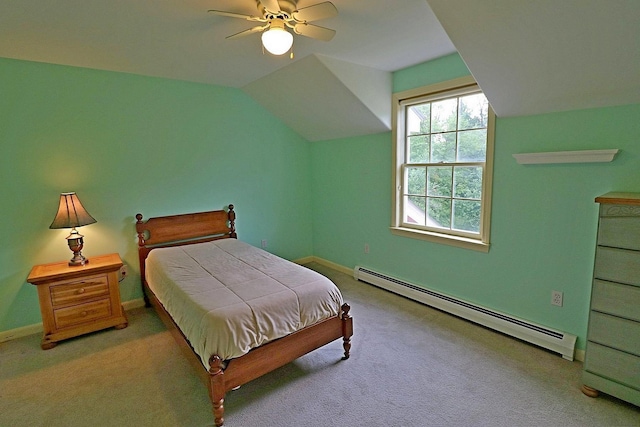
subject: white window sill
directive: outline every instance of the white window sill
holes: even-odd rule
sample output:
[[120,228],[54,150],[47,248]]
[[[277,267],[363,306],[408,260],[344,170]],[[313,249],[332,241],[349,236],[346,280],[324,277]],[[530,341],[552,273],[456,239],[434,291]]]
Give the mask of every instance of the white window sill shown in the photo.
[[468,238],[432,232],[392,226],[390,227],[391,233],[395,235],[428,241],[476,251],[488,253],[490,245],[491,244]]

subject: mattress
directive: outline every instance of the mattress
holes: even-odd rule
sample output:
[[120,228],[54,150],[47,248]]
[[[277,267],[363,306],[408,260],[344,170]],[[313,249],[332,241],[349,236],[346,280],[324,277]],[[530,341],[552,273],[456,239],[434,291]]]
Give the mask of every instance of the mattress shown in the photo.
[[316,272],[235,239],[224,239],[211,242],[152,250],[146,260],[146,278],[148,285],[186,337],[208,371],[209,357],[214,354],[225,360],[238,357],[261,345],[338,314],[343,301],[340,291],[329,279]]

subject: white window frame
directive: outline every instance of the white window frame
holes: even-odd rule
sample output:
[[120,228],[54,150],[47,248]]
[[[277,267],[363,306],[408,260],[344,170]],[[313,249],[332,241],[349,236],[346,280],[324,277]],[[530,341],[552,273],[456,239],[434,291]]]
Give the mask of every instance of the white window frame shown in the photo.
[[404,166],[406,162],[405,108],[422,100],[436,100],[481,91],[473,77],[469,76],[397,93],[393,95],[392,133],[393,143],[392,215],[391,232],[396,235],[425,240],[483,252],[489,252],[490,242],[491,207],[495,129],[495,114],[489,105],[488,113],[486,159],[484,166],[481,205],[480,231],[477,237],[449,231],[436,231],[413,228],[403,223],[403,204]]

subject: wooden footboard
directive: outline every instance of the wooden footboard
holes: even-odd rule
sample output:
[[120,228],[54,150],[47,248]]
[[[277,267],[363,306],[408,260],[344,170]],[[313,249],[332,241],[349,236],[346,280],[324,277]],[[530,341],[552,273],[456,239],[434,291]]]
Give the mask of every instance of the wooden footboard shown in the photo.
[[317,323],[294,333],[261,346],[240,357],[228,361],[225,370],[223,361],[218,357],[214,355],[209,359],[210,366],[209,375],[209,392],[212,403],[216,427],[224,424],[224,400],[226,392],[242,385],[287,364],[317,348],[321,347],[342,337],[344,352],[343,360],[348,359],[350,354],[351,340],[353,328],[352,318],[349,314],[349,305],[344,303],[341,314]]
[[143,223],[141,214],[136,215],[136,227],[138,234],[141,277],[145,301],[153,307],[178,343],[183,352],[207,387],[212,404],[216,427],[224,424],[224,401],[226,392],[285,365],[315,349],[342,338],[344,351],[343,360],[349,358],[353,331],[353,320],[349,313],[350,308],[348,304],[343,304],[339,314],[252,350],[240,357],[225,361],[216,355],[211,355],[209,359],[210,368],[208,372],[185,336],[149,287],[145,278],[145,260],[150,251],[155,248],[228,238],[236,238],[233,205],[229,205],[229,211],[215,211],[155,218]]

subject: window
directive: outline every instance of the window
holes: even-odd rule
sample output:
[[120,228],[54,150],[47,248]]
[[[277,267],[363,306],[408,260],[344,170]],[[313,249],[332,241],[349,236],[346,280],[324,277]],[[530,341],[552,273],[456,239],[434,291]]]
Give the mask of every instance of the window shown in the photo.
[[489,237],[494,128],[495,116],[481,90],[470,76],[451,81],[400,93],[394,95],[394,116],[393,133],[395,146],[393,218],[392,233],[429,240],[488,252]]

